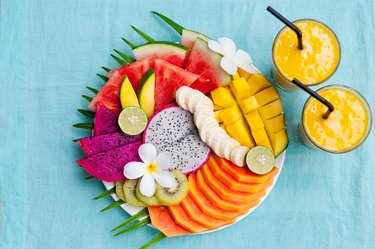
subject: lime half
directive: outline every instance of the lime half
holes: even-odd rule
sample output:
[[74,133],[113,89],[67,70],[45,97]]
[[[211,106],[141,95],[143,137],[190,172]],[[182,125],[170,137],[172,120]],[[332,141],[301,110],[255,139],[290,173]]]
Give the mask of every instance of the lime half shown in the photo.
[[265,174],[271,171],[274,166],[275,159],[273,154],[271,150],[263,146],[256,146],[249,151],[246,156],[246,163],[249,169],[253,172],[257,174]]
[[141,108],[135,106],[131,106],[122,110],[119,116],[118,121],[119,126],[121,130],[125,133],[129,135],[135,135],[139,134],[144,131],[146,127],[148,119],[145,113]]

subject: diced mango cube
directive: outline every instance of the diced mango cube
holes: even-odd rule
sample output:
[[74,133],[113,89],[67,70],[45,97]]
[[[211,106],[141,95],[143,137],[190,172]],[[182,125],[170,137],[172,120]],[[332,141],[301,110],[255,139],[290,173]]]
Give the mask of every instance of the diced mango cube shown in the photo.
[[275,156],[277,156],[283,152],[286,148],[288,144],[288,138],[287,134],[286,129],[282,129],[282,130],[276,133],[270,133],[269,136],[270,141],[272,145],[273,151]]
[[219,126],[220,127],[224,129],[226,129],[226,125],[224,123],[220,123]]
[[245,118],[239,118],[241,119],[232,124],[226,126],[225,128],[228,134],[233,138],[238,141],[241,145],[250,147],[251,148],[255,146],[255,144],[251,134],[249,128],[244,119]]
[[213,106],[213,110],[216,111],[221,110],[224,108],[220,106],[219,106],[215,104]]
[[220,118],[225,125],[231,124],[235,122],[241,118],[242,116],[242,114],[240,110],[237,105],[234,105],[234,106],[227,108],[223,110],[219,113]]
[[252,96],[238,102],[239,105],[243,113],[245,114],[249,112],[254,110],[254,109],[258,108],[258,104],[256,98],[253,96]]
[[252,132],[253,137],[257,146],[264,146],[272,150],[272,147],[270,141],[266,132],[264,128],[262,128],[260,129]]
[[245,98],[250,97],[250,89],[245,79],[241,77],[241,78],[234,80],[229,86],[233,94],[237,100],[241,100]]
[[265,128],[268,133],[275,133],[280,131],[285,128],[285,126],[284,115],[282,114],[277,115],[277,116],[270,119],[264,120],[264,124]]
[[259,112],[263,120],[265,120],[269,119],[278,115],[283,111],[282,104],[280,99],[277,99],[277,100],[270,103],[259,108]]
[[238,68],[238,71],[237,71],[241,78],[242,77],[246,79],[244,80],[248,80],[252,75],[252,74],[240,68]]
[[214,112],[214,116],[217,122],[219,123],[223,122],[220,116],[220,113],[224,110],[219,110]]
[[277,91],[274,87],[269,87],[256,94],[255,97],[259,106],[263,106],[278,99],[279,99],[279,95]]
[[226,107],[237,104],[229,88],[227,87],[219,87],[212,91],[211,92],[212,99],[214,103],[214,104],[222,107]]
[[260,129],[264,127],[264,124],[259,114],[257,109],[254,110],[246,114],[245,115],[246,120],[248,124],[249,125],[252,132]]
[[254,95],[263,90],[271,86],[271,84],[263,75],[259,73],[260,74],[255,74],[250,77],[247,81],[248,84],[250,88],[251,94],[252,95]]
[[236,80],[240,78],[241,77],[237,71],[233,76],[233,80]]

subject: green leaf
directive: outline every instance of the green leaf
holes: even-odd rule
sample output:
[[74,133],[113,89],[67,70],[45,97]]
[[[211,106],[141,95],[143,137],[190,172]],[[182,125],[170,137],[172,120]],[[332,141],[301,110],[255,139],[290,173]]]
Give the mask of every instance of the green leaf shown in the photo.
[[107,82],[109,79],[107,76],[100,74],[95,74],[105,82]]
[[73,139],[72,142],[76,142],[82,139],[83,138],[79,138],[77,139]]
[[88,86],[86,88],[92,92],[92,93],[96,94],[100,91],[96,89]]
[[114,202],[101,210],[99,211],[102,212],[103,212],[111,209],[121,205],[121,204],[125,203],[125,202],[121,200],[117,200],[119,201]]
[[89,118],[94,118],[95,116],[95,112],[87,110],[81,109],[77,109],[78,112],[85,116]]
[[116,60],[116,62],[120,64],[121,66],[129,64],[130,63],[128,63],[116,56],[112,54],[110,54],[112,58]]
[[167,236],[160,232],[159,234],[158,234],[149,241],[139,248],[140,249],[145,249],[150,247],[154,245],[160,241],[167,237]]
[[89,102],[91,102],[93,98],[86,95],[82,95],[83,98]]
[[103,70],[107,72],[107,73],[111,71],[112,70],[108,68],[103,66],[104,67],[101,67]]
[[151,222],[150,218],[146,218],[146,219],[140,221],[130,226],[116,234],[113,236],[117,236],[134,230],[147,225],[151,223]]
[[95,179],[95,177],[90,175],[86,177],[85,176],[85,180]]
[[86,122],[84,123],[78,123],[73,125],[73,127],[83,129],[92,129],[94,128],[94,124],[90,122]]
[[123,58],[126,62],[131,63],[134,61],[135,61],[135,59],[128,55],[116,49],[114,49],[115,52]]
[[115,187],[112,188],[103,193],[99,195],[94,198],[93,199],[93,200],[97,200],[111,195],[111,194],[115,193]]
[[170,26],[177,32],[181,35],[182,35],[182,32],[185,28],[175,22],[169,18],[155,11],[150,11],[154,14],[160,18],[166,23]]
[[124,38],[120,38],[132,49],[136,47],[136,45],[130,41]]
[[131,25],[132,29],[136,31],[139,35],[147,41],[152,42],[155,40],[153,38],[146,34],[142,31],[135,27],[136,26]]
[[146,216],[148,216],[148,211],[146,207],[145,209],[143,209],[133,216],[128,219],[127,220],[111,230],[111,232],[115,231],[135,221]]

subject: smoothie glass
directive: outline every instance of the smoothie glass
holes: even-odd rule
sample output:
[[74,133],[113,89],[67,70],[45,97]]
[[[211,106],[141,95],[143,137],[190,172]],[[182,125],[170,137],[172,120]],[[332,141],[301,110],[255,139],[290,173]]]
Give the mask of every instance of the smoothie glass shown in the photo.
[[[338,154],[348,152],[357,148],[366,140],[370,132],[372,124],[372,116],[370,106],[363,96],[355,90],[349,87],[341,85],[329,85],[318,90],[317,92],[327,98],[336,107],[327,119],[320,118],[322,113],[317,113],[313,104],[317,105],[316,99],[310,96],[303,107],[301,120],[299,124],[299,136],[303,144],[311,148]],[[345,92],[349,94],[345,97]],[[331,94],[329,97],[327,94]]]
[[341,55],[340,43],[335,34],[328,26],[318,21],[311,19],[303,19],[292,22],[302,31],[303,50],[298,50],[298,40],[296,35],[289,27],[285,26],[277,35],[274,41],[272,51],[273,66],[272,75],[275,83],[282,89],[286,91],[293,91],[299,89],[296,85],[291,82],[292,78],[296,78],[306,85],[311,86],[317,85],[322,83],[331,77],[335,72],[339,66]]

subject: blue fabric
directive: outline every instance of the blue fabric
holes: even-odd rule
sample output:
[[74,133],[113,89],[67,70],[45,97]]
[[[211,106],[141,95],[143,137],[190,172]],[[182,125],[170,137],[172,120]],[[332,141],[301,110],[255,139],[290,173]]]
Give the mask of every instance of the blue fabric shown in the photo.
[[[137,248],[158,233],[151,228],[144,228],[127,235],[113,238],[109,230],[129,217],[119,208],[103,213],[98,212],[112,201],[108,198],[96,202],[90,199],[105,190],[97,180],[84,180],[86,174],[74,161],[83,156],[78,146],[70,141],[89,133],[72,128],[72,124],[85,120],[75,110],[86,105],[80,94],[89,94],[85,86],[101,87],[102,81],[94,74],[102,72],[100,66],[115,67],[115,63],[109,55],[114,47],[128,51],[120,36],[139,43],[141,39],[128,27],[132,23],[157,39],[178,40],[176,33],[150,14],[150,10],[160,11],[187,27],[215,37],[227,36],[233,38],[239,47],[249,52],[258,68],[269,78],[271,69],[271,47],[275,36],[283,25],[265,10],[269,4],[292,19],[311,18],[323,21],[335,31],[341,42],[342,52],[341,64],[335,75],[323,85],[335,83],[347,84],[361,91],[375,108],[375,28],[375,2],[371,0],[348,1],[293,1],[209,0],[174,1],[74,0],[54,1],[49,0],[28,1],[1,0],[0,29],[0,186],[2,206],[2,222],[0,249],[14,249],[125,248]],[[342,155],[333,155],[311,150],[301,145],[296,132],[301,110],[307,96],[300,91],[292,93],[281,93],[285,111],[290,140],[285,166],[273,191],[260,207],[251,215],[237,224],[215,233],[166,239],[159,243],[155,248],[356,248],[375,248],[375,153],[374,131],[363,146],[353,152]]]

